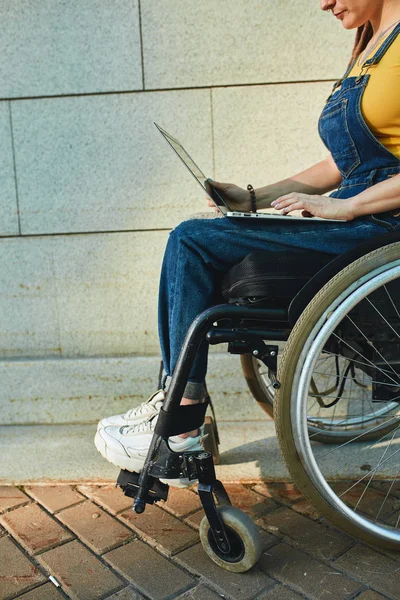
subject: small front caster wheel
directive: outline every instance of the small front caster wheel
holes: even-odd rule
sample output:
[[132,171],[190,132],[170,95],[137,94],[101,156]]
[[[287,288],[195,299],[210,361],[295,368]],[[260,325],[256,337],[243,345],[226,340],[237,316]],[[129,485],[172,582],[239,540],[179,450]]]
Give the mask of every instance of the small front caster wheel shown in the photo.
[[222,553],[218,548],[212,534],[208,520],[206,516],[202,520],[200,526],[200,539],[204,549],[208,555],[217,565],[226,570],[234,572],[245,572],[252,568],[260,558],[263,548],[263,540],[260,531],[248,515],[237,508],[229,505],[217,507],[226,529],[231,548],[230,552],[227,554]]

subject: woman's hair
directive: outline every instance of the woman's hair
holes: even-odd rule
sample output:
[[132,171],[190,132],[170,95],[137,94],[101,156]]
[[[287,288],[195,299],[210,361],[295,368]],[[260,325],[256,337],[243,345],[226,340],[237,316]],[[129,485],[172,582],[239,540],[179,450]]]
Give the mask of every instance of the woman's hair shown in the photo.
[[373,31],[371,23],[369,21],[358,28],[357,32],[354,47],[349,65],[364,51],[367,46],[373,35]]

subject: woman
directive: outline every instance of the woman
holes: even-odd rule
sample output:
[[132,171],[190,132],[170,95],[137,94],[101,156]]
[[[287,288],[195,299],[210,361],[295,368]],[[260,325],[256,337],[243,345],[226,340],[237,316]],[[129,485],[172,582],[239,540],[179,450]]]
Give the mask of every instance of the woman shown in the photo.
[[[346,29],[357,29],[356,41],[350,66],[345,75],[335,86],[319,120],[319,133],[330,153],[325,160],[290,178],[255,190],[257,208],[273,207],[284,214],[301,209],[306,216],[340,219],[343,223],[281,220],[271,222],[221,218],[186,220],[170,233],[162,268],[159,297],[159,330],[162,356],[166,374],[162,389],[136,409],[100,421],[95,440],[96,447],[105,458],[120,468],[139,472],[143,465],[152,436],[157,417],[186,333],[196,315],[215,304],[215,295],[221,276],[251,252],[257,250],[275,251],[305,249],[340,254],[369,238],[400,227],[400,169],[400,0],[321,0],[321,9],[332,13]],[[205,343],[198,351],[181,404],[202,402],[207,364],[207,348]],[[250,211],[252,206],[249,192],[233,184],[213,182],[213,186],[223,193],[232,209]],[[171,449],[178,452],[201,449],[202,428],[169,439]],[[177,485],[185,483],[175,480],[168,483]],[[330,196],[321,195],[336,189]]]

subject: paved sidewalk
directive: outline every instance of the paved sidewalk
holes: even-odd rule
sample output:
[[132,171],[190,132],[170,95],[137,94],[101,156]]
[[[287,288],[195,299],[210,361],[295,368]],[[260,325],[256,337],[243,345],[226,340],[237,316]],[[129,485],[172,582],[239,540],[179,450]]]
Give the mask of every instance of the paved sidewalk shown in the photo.
[[239,600],[357,599],[361,600],[400,599],[400,554],[388,553],[369,547],[331,526],[317,514],[291,484],[274,482],[251,485],[230,484],[226,486],[234,505],[249,513],[264,531],[265,549],[259,564],[246,574],[233,574],[219,568],[206,556],[198,539],[198,526],[203,515],[197,494],[191,490],[171,490],[167,503],[147,508],[143,515],[135,515],[131,509],[131,500],[112,485],[42,485],[21,487],[9,486],[0,487],[0,600],[6,600],[17,597],[26,600],[59,600],[66,598],[85,600],[143,600],[216,600],[220,598]]

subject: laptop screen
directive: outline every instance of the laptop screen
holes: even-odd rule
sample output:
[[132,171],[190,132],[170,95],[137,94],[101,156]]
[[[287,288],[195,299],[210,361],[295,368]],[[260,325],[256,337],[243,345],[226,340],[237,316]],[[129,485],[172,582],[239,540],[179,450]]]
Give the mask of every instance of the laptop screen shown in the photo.
[[217,206],[220,211],[224,214],[230,209],[217,191],[210,186],[208,179],[183,147],[181,143],[158,125],[155,122],[154,124],[182,161],[207,194]]

